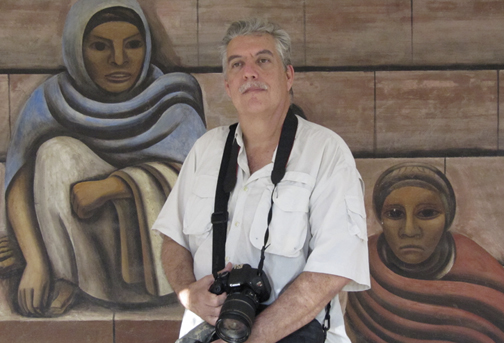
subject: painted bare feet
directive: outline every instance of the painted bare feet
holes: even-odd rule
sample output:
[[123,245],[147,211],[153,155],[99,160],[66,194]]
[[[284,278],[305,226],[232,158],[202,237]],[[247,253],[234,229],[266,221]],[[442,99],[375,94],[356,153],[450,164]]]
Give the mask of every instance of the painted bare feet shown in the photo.
[[0,278],[5,278],[9,277],[14,274],[22,271],[24,265],[17,251],[7,236],[3,237],[0,237]]
[[56,280],[54,287],[54,294],[52,302],[46,314],[48,316],[59,316],[63,314],[69,310],[73,304],[77,290],[76,286],[66,281],[62,280]]

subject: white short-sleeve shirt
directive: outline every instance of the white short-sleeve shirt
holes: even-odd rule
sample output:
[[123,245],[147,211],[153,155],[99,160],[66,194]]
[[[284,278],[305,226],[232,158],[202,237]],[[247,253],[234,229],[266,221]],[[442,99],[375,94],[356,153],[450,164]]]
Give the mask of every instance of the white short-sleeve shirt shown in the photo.
[[[344,287],[344,291],[361,291],[370,287],[367,241],[366,218],[363,196],[363,182],[356,168],[352,154],[342,139],[332,131],[298,117],[298,126],[294,144],[287,166],[285,175],[274,191],[273,198],[273,215],[270,227],[264,269],[271,282],[272,294],[267,303],[273,302],[289,284],[303,271],[326,273],[346,277],[352,281]],[[212,226],[210,220],[213,212],[216,185],[225,142],[229,131],[228,127],[219,127],[208,132],[197,141],[185,161],[176,184],[153,227],[190,251],[194,260],[194,275],[198,279],[212,273]],[[228,230],[226,245],[226,261],[235,264],[247,263],[256,269],[260,259],[260,251],[263,246],[273,187],[270,177],[273,166],[273,161],[250,176],[240,125],[234,136],[241,148],[238,156],[237,183],[230,197],[228,209],[229,213]],[[341,308],[336,297],[332,306],[330,329],[326,342],[350,342],[346,336]],[[189,330],[202,320],[187,310],[183,322],[183,331]],[[323,310],[317,318],[322,322],[325,314]],[[317,285],[313,285],[313,291],[317,292]]]

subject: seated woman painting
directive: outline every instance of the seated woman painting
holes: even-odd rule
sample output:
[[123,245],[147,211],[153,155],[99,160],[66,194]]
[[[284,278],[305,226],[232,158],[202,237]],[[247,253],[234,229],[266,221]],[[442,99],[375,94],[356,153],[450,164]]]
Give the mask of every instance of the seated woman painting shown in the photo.
[[472,342],[504,342],[504,270],[501,264],[471,239],[448,231],[455,216],[456,202],[453,188],[445,175],[431,165],[417,163],[405,163],[393,167],[385,171],[376,182],[373,194],[373,204],[376,215],[384,232],[369,238],[369,247],[372,282],[370,291],[350,294],[346,313],[348,330],[354,342]]
[[6,199],[8,219],[25,262],[17,293],[18,311],[27,316],[50,316],[62,314],[69,309],[77,293],[110,305],[132,305],[160,303],[172,292],[164,276],[159,260],[160,241],[149,230],[177,176],[178,168],[195,141],[205,130],[201,90],[196,80],[188,74],[174,73],[165,75],[151,63],[151,38],[148,23],[136,0],[79,0],[71,9],[67,17],[63,37],[63,56],[67,71],[52,77],[34,91],[19,116],[9,148],[6,165]]

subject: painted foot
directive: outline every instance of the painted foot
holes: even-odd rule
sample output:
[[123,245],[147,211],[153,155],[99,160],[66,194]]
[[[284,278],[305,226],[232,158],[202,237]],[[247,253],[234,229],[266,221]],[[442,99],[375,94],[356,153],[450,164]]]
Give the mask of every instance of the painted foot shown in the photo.
[[65,313],[70,309],[74,302],[77,290],[76,286],[66,281],[62,280],[56,280],[54,287],[54,293],[53,300],[46,314],[48,316],[59,316]]
[[0,278],[7,278],[23,270],[24,264],[17,251],[11,242],[9,238],[5,236],[6,237],[0,237]]

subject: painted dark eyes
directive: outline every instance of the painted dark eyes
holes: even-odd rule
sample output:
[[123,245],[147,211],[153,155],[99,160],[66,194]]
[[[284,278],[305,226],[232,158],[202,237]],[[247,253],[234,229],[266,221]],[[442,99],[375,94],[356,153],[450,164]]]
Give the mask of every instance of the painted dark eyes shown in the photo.
[[[440,215],[442,213],[441,212],[434,208],[424,208],[415,212],[415,216],[420,219],[424,220],[433,219]],[[386,211],[381,215],[384,217],[393,220],[400,220],[406,217],[405,211],[399,208],[393,208]]]
[[90,44],[90,48],[99,51],[103,51],[107,49],[108,45],[106,43],[99,41],[98,41]]
[[[96,41],[92,43],[91,42],[90,47],[91,49],[102,52],[108,49],[110,45],[105,42],[101,41]],[[124,47],[127,49],[138,49],[143,47],[143,41],[139,39],[135,39],[129,41],[125,43]]]
[[125,48],[132,49],[137,49],[143,47],[143,43],[140,39],[136,39],[134,40],[129,41],[125,44]]
[[394,208],[384,212],[384,216],[387,218],[394,220],[398,220],[403,218],[405,217],[405,213],[401,209],[395,208]]
[[429,208],[428,208],[418,211],[416,214],[417,217],[423,219],[432,219],[438,216],[440,213],[438,210]]

